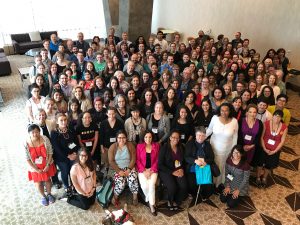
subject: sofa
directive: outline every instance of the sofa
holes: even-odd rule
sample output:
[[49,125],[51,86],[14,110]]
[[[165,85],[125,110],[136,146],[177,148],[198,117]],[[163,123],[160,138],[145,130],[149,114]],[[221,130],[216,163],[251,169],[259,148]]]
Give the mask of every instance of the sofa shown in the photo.
[[7,58],[4,52],[4,49],[0,48],[0,76],[10,75],[11,73],[11,68],[10,63]]
[[28,50],[36,48],[40,48],[43,47],[43,40],[47,39],[51,40],[50,39],[51,34],[55,33],[57,36],[57,31],[49,31],[47,32],[40,32],[41,40],[42,41],[31,41],[29,33],[15,34],[11,34],[12,43],[14,48],[15,54],[23,54],[27,52]]

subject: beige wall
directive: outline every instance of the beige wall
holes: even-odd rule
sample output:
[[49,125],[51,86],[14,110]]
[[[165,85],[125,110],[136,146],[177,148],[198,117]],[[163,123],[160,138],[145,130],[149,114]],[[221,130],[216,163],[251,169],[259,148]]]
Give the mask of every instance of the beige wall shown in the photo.
[[186,37],[192,36],[196,37],[199,29],[206,31],[211,30],[211,35],[215,37],[219,34],[223,34],[233,40],[235,31],[241,31],[242,37],[250,39],[250,47],[254,48],[260,52],[263,58],[267,50],[271,48],[277,49],[281,47],[285,48],[288,52],[287,56],[289,57],[293,67],[300,68],[300,0],[154,0],[152,24],[152,32],[156,34],[158,26],[168,29],[173,29],[183,33],[183,41],[186,41]]

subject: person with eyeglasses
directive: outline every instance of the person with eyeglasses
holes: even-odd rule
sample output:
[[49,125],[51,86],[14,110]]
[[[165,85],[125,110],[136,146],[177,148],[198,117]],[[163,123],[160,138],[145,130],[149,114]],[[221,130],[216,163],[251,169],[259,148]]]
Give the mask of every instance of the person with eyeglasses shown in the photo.
[[274,105],[270,105],[267,109],[272,115],[275,111],[276,110],[282,110],[283,112],[283,117],[282,119],[286,126],[289,126],[290,121],[291,117],[291,115],[290,110],[285,107],[285,106],[288,101],[288,96],[284,94],[279,94],[276,99],[276,104]]
[[187,190],[188,188],[186,178],[184,171],[185,166],[184,153],[184,148],[180,141],[180,132],[175,130],[170,133],[168,141],[164,144],[159,153],[158,164],[159,176],[162,182],[166,187],[168,191],[168,206],[171,211],[177,210],[182,202],[187,196]]
[[128,184],[130,190],[133,195],[133,205],[137,206],[138,202],[138,175],[135,169],[136,157],[136,151],[135,147],[132,143],[127,141],[127,133],[123,130],[117,131],[116,137],[117,141],[111,145],[108,151],[109,165],[114,171],[113,179],[114,181],[114,194],[112,202],[117,208],[119,205],[119,197],[125,188],[126,184]]
[[91,156],[89,152],[85,149],[79,150],[76,162],[72,167],[70,173],[72,182],[78,194],[74,195],[61,199],[72,205],[82,209],[87,210],[94,204],[96,195],[96,174]]

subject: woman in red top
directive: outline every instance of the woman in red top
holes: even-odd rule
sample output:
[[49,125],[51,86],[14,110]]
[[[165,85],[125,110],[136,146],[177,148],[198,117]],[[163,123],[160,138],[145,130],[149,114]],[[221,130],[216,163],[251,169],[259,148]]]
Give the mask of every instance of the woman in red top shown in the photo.
[[[40,134],[40,127],[35,124],[31,124],[28,128],[29,135],[27,139],[24,147],[25,147],[26,158],[29,166],[28,177],[31,182],[32,179],[35,183],[37,188],[42,196],[41,203],[46,207],[49,203],[51,204],[55,202],[55,198],[51,194],[51,182],[50,177],[54,176],[56,172],[56,169],[53,163],[52,156],[53,152],[52,147],[48,138]],[[47,193],[46,197],[44,190],[44,183],[45,183]]]
[[139,181],[144,194],[145,194],[145,201],[148,202],[149,200],[149,205],[152,215],[156,216],[157,214],[155,208],[155,186],[158,174],[158,164],[159,144],[153,142],[153,135],[151,131],[146,131],[144,138],[144,142],[137,145],[136,156],[136,169],[137,167]]
[[[266,185],[266,181],[267,177],[270,172],[270,170],[275,168],[278,166],[281,148],[284,144],[287,133],[287,127],[283,122],[282,124],[283,112],[280,110],[276,110],[273,114],[272,119],[264,123],[264,128],[262,134],[261,143],[263,151],[262,150],[258,160],[257,180],[256,181],[259,186],[262,185],[263,187]],[[262,168],[264,164],[264,169]]]

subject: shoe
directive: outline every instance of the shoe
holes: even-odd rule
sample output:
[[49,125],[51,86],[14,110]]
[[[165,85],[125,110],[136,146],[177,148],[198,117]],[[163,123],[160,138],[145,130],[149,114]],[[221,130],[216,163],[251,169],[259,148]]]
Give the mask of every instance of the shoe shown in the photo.
[[260,178],[258,176],[256,179],[256,184],[260,189],[262,185],[262,182]]
[[172,204],[168,201],[168,204],[167,204],[170,211],[174,211],[174,208]]
[[56,185],[55,183],[55,188],[58,189],[59,189],[63,186],[62,185],[61,183],[57,183]]
[[54,196],[50,194],[48,194],[47,198],[48,196],[48,202],[51,204],[53,204],[55,201],[56,200]]
[[266,178],[262,178],[261,182],[261,186],[262,188],[266,188],[267,182]]
[[44,206],[48,206],[49,204],[47,197],[42,197],[41,202],[42,205]]
[[151,205],[149,204],[150,211],[153,216],[157,216],[157,212],[155,207],[153,206],[155,205]]
[[179,209],[178,205],[175,203],[173,203],[173,210],[176,211]]

